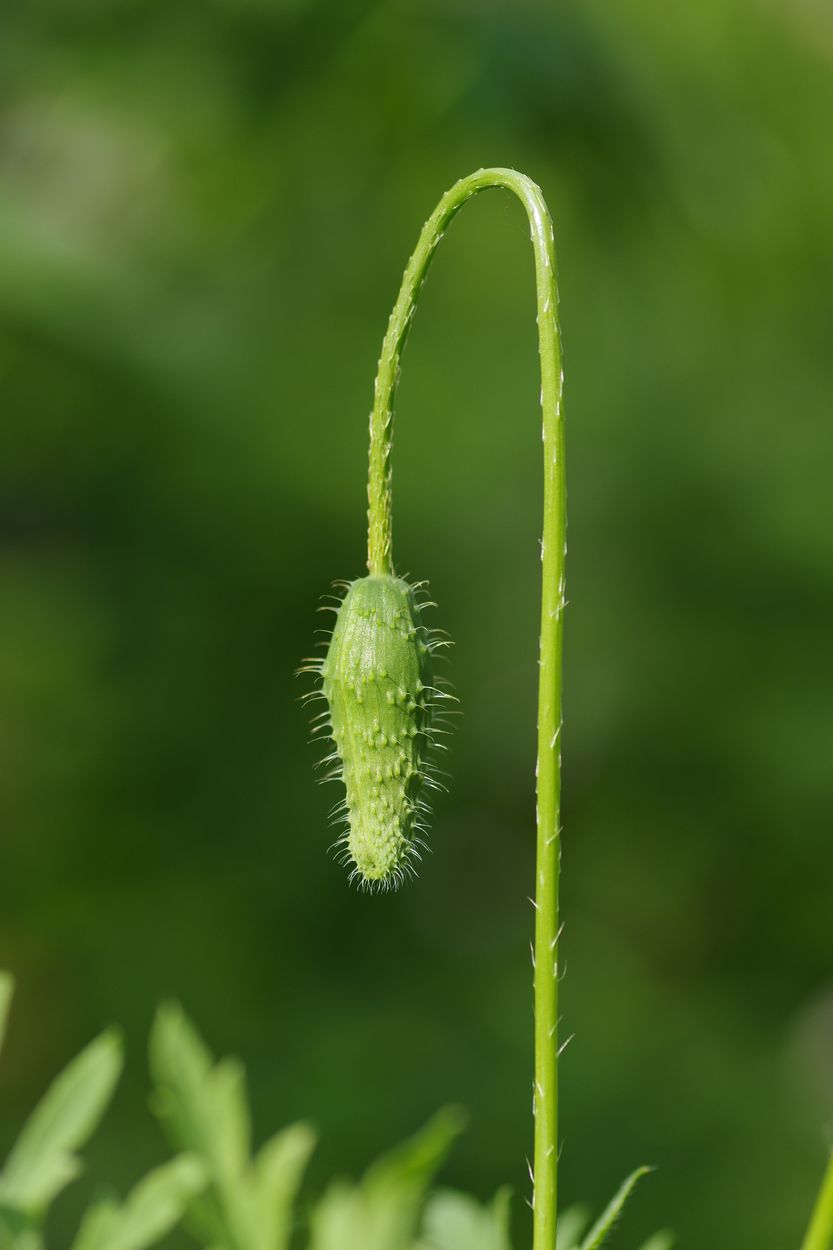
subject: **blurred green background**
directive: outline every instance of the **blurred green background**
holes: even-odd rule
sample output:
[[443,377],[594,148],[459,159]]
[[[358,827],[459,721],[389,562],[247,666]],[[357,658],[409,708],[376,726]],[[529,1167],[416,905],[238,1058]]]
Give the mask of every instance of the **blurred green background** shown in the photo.
[[[695,4],[607,0],[212,0],[35,0],[3,9],[0,163],[0,959],[20,981],[14,1024],[0,1075],[0,1149],[49,1075],[105,1021],[120,1021],[129,1040],[129,1072],[91,1155],[91,1172],[124,1185],[165,1150],[146,1106],[145,1038],[156,1002],[178,996],[217,1049],[247,1062],[258,1135],[303,1115],[323,1133],[310,1181],[359,1168],[449,1100],[467,1106],[471,1123],[444,1176],[484,1198],[505,1180],[517,1188],[518,1245],[526,1245],[531,1062],[530,935],[540,451],[531,253],[521,208],[496,191],[468,206],[443,243],[409,345],[399,403],[395,520],[399,569],[431,580],[439,624],[456,639],[452,673],[465,710],[454,743],[452,795],[439,803],[430,857],[417,884],[380,900],[352,892],[327,852],[333,788],[317,788],[295,666],[310,650],[319,598],[333,579],[362,573],[367,412],[382,331],[419,226],[449,183],[483,164],[513,164],[541,182],[556,219],[568,383],[570,530],[564,886],[566,946],[563,1197],[600,1202],[634,1164],[661,1165],[635,1202],[617,1246],[668,1223],[689,1250],[796,1247],[819,1178],[833,1107],[832,467],[833,463],[833,10],[819,0],[700,0]],[[61,1203],[51,1239],[61,1245],[91,1181]]]

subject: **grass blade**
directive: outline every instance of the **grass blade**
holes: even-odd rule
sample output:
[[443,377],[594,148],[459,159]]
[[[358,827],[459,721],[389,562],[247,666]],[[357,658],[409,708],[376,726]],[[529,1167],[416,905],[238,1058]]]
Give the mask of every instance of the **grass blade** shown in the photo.
[[580,1250],[599,1250],[620,1217],[625,1205],[639,1180],[653,1169],[647,1167],[641,1167],[632,1173],[624,1182],[600,1217],[591,1228],[581,1244]]
[[830,1250],[833,1245],[833,1153],[831,1153],[809,1226],[802,1245],[802,1250]]

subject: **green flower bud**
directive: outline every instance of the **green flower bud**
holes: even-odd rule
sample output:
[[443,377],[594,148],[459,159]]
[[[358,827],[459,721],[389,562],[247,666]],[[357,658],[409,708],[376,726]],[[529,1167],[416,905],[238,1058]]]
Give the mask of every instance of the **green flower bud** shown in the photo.
[[439,644],[422,623],[413,588],[406,582],[391,575],[370,575],[351,583],[339,607],[326,658],[321,666],[322,688],[329,710],[329,728],[335,748],[336,774],[342,779],[346,792],[343,808],[348,827],[341,841],[345,862],[353,865],[353,876],[369,888],[395,888],[414,867],[427,808],[423,795],[424,786],[434,784],[426,759],[433,737],[432,721],[435,692],[432,682],[431,650]]

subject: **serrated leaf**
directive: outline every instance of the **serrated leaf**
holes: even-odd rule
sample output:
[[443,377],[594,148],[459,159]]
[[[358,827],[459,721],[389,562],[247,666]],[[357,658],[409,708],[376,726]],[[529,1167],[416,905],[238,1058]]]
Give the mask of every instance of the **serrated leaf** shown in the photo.
[[448,1109],[433,1118],[420,1133],[376,1162],[356,1187],[340,1182],[330,1185],[312,1215],[310,1250],[408,1250],[414,1239],[425,1190],[444,1157],[455,1136],[462,1130],[463,1117],[458,1110]]
[[577,1250],[582,1233],[586,1230],[590,1222],[590,1213],[584,1206],[574,1205],[559,1215],[557,1223],[556,1250]]
[[625,1206],[638,1181],[653,1169],[647,1167],[642,1167],[633,1172],[624,1182],[602,1214],[592,1227],[580,1245],[580,1250],[599,1250],[620,1217]]
[[509,1190],[500,1190],[492,1203],[486,1208],[469,1196],[455,1191],[437,1191],[428,1201],[424,1214],[422,1236],[427,1250],[510,1250],[509,1235]]
[[10,974],[4,971],[0,971],[0,1050],[2,1050],[3,1043],[5,1035],[9,1009],[13,992],[13,980]]
[[254,1178],[248,1158],[249,1122],[242,1068],[230,1059],[213,1066],[211,1054],[180,1007],[169,1004],[159,1010],[150,1039],[150,1065],[157,1087],[153,1104],[174,1145],[196,1156],[205,1166],[210,1189],[191,1204],[191,1221],[205,1244],[217,1242],[231,1250],[260,1250]]
[[99,1121],[110,1099],[121,1070],[122,1057],[120,1040],[114,1032],[107,1032],[91,1043],[64,1071],[53,1083],[25,1126],[0,1175],[0,1200],[27,1212],[38,1211],[45,1207],[78,1172],[81,1164],[73,1152],[85,1142]]
[[642,1246],[639,1250],[670,1250],[675,1243],[676,1237],[670,1230],[661,1230],[649,1238]]
[[268,1250],[285,1250],[289,1242],[293,1216],[293,1205],[303,1173],[316,1142],[315,1134],[307,1124],[299,1123],[284,1130],[265,1143],[255,1159],[256,1197],[262,1245]]
[[177,1146],[210,1162],[212,1172],[219,1178],[237,1177],[246,1167],[249,1145],[249,1118],[245,1098],[242,1067],[233,1060],[224,1060],[216,1065],[201,1038],[180,1007],[168,1004],[159,1010],[150,1038],[150,1067],[156,1085],[155,1108]]

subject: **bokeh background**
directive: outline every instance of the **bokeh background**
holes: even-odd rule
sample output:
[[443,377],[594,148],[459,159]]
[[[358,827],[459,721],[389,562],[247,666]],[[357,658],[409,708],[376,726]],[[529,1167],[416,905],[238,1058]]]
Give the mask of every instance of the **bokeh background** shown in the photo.
[[[130,1046],[127,1077],[91,1152],[91,1173],[124,1185],[165,1151],[148,1109],[144,1043],[156,1002],[179,997],[217,1049],[246,1059],[258,1136],[303,1115],[322,1131],[309,1188],[336,1171],[354,1172],[448,1101],[467,1106],[471,1123],[444,1176],[484,1198],[506,1180],[517,1190],[518,1245],[526,1245],[531,1062],[530,937],[540,453],[532,267],[523,211],[501,192],[482,196],[453,223],[426,288],[403,370],[395,461],[398,566],[432,583],[438,623],[456,638],[452,672],[465,712],[454,740],[452,795],[439,802],[431,856],[418,882],[392,898],[361,897],[328,855],[327,811],[337,793],[316,787],[295,665],[311,648],[320,594],[363,569],[366,423],[381,332],[419,226],[447,184],[482,164],[513,164],[541,182],[557,220],[568,383],[570,536],[564,873],[566,936],[563,1195],[599,1203],[634,1164],[657,1163],[615,1244],[671,1224],[688,1250],[796,1247],[819,1178],[833,1109],[833,540],[833,156],[833,10],[821,0],[632,0],[212,0],[33,0],[4,8],[0,142],[0,959],[20,980],[14,1023],[0,1078],[0,1148],[48,1077],[105,1022],[120,1021]],[[63,1245],[90,1180],[59,1205],[51,1240]]]

